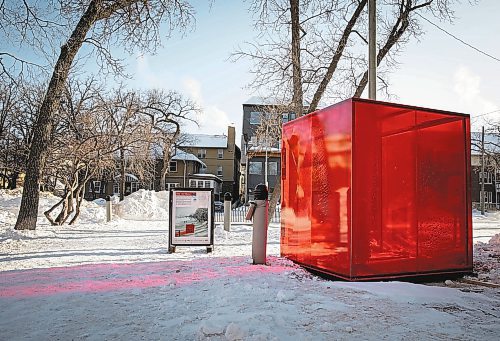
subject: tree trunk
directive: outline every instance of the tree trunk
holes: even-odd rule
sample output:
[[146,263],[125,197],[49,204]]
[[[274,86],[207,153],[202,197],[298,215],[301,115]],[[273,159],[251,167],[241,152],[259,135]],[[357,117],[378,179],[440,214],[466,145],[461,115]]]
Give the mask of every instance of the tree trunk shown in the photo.
[[19,172],[14,172],[11,175],[10,179],[9,177],[9,189],[13,190],[17,188],[17,181],[19,176]]
[[99,1],[92,1],[89,5],[86,11],[82,16],[67,42],[61,47],[61,51],[55,66],[46,94],[39,110],[37,120],[33,128],[34,134],[27,163],[26,176],[24,182],[24,188],[19,213],[15,227],[16,230],[28,229],[33,230],[36,228],[37,216],[39,201],[39,184],[41,175],[45,162],[52,132],[52,122],[54,114],[59,106],[61,94],[68,76],[72,63],[88,32],[95,22],[99,17]]
[[70,194],[72,190],[70,188],[69,190],[64,197],[62,203],[62,208],[60,212],[54,221],[55,225],[62,225],[62,223],[67,215]]
[[161,172],[161,180],[160,187],[162,191],[166,190],[166,177],[169,172],[169,166],[171,158],[170,156],[164,154],[163,162],[163,166]]
[[[298,118],[303,115],[303,99],[302,78],[300,58],[300,29],[299,6],[299,0],[290,0],[291,20],[292,45],[291,56],[293,68],[293,96],[292,105]],[[269,210],[269,222],[270,222],[275,211],[278,201],[281,196],[281,176],[278,176],[278,181],[272,194],[270,199]]]
[[330,64],[328,67],[327,71],[314,95],[309,108],[309,112],[315,111],[317,109],[319,102],[324,94],[324,93],[336,70],[339,61],[342,56],[349,37],[353,29],[353,28],[367,3],[367,0],[362,0],[359,4],[348,23],[338,44],[337,48]]
[[124,150],[122,149],[120,149],[120,176],[120,184],[119,182],[120,188],[120,200],[121,202],[124,198],[125,188],[125,163],[125,159]]
[[270,199],[268,215],[268,223],[270,223],[274,216],[276,209],[277,204],[279,201],[281,194],[281,175],[277,175],[277,180],[274,191],[273,192]]
[[69,225],[73,225],[78,218],[80,214],[80,211],[81,203],[83,199],[83,193],[82,189],[86,187],[85,186],[86,182],[82,184],[84,185],[80,185],[76,193],[76,206],[75,213],[73,217],[69,223]]
[[50,215],[50,213],[63,203],[66,199],[67,192],[65,194],[61,200],[50,208],[50,209],[44,212],[44,214],[51,224],[52,225],[58,225]]
[[[395,24],[384,45],[379,51],[377,55],[377,67],[388,53],[394,45],[398,42],[401,37],[405,32],[409,25],[409,18],[411,11],[421,7],[419,6],[412,8],[408,7],[403,11],[402,11]],[[354,97],[360,97],[362,94],[368,82],[368,69],[364,74],[354,94]]]
[[160,181],[160,189],[163,191],[167,190],[166,189],[166,177],[169,170],[169,167],[170,159],[165,153],[165,146],[164,148],[163,165],[162,165]]

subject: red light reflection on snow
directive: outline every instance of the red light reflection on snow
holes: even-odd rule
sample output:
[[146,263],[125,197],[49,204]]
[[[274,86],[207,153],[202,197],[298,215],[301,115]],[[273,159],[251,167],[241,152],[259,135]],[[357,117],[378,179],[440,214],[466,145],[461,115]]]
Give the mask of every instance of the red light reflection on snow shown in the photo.
[[208,258],[189,261],[170,261],[139,263],[90,264],[68,267],[61,267],[3,272],[0,277],[0,297],[27,297],[51,295],[65,293],[93,293],[132,289],[140,289],[163,286],[173,284],[177,286],[186,285],[218,278],[231,277],[242,277],[251,275],[255,273],[278,273],[291,270],[289,266],[272,263],[273,257],[268,258],[272,261],[270,266],[248,264],[246,257],[233,257],[231,258]]

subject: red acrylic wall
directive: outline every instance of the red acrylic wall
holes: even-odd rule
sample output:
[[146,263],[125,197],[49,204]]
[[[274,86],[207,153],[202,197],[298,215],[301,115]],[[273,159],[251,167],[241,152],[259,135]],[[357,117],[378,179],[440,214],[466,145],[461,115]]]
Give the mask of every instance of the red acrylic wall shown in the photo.
[[351,99],[284,124],[282,151],[282,216],[281,249],[282,255],[304,265],[349,279],[363,279],[449,272],[469,272],[472,268],[472,241],[469,187],[470,171],[470,140],[469,117],[465,115],[372,101]]

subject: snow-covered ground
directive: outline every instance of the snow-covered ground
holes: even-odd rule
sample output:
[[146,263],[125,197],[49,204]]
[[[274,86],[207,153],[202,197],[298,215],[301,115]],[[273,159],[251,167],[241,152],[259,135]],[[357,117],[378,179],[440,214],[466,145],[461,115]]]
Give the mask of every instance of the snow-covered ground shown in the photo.
[[[178,247],[176,253],[168,254],[167,193],[136,192],[115,208],[116,220],[105,224],[104,208],[96,203],[86,203],[82,210],[82,219],[74,226],[50,226],[41,214],[37,231],[13,231],[20,199],[19,190],[13,193],[2,191],[0,197],[0,340],[64,340],[69,339],[110,340],[156,340],[256,340],[443,339],[499,340],[500,331],[500,289],[466,284],[455,281],[445,283],[419,284],[396,282],[349,283],[324,280],[312,275],[285,259],[279,257],[279,225],[270,226],[268,238],[269,266],[251,266],[251,226],[234,224],[227,233],[218,225],[215,232],[215,251],[208,255],[203,247]],[[475,268],[481,280],[500,284],[500,214],[483,216],[474,213],[474,252]],[[45,193],[41,200],[41,212],[57,199]]]

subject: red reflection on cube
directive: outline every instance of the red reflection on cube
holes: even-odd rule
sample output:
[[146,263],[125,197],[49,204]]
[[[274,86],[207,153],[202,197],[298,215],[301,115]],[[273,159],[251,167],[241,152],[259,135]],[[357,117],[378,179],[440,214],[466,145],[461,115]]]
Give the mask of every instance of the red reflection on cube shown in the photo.
[[472,231],[470,185],[470,123],[468,115],[353,98],[289,122],[283,126],[282,175],[281,255],[302,265],[349,280],[355,280],[451,273],[470,273],[472,269]]

